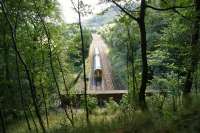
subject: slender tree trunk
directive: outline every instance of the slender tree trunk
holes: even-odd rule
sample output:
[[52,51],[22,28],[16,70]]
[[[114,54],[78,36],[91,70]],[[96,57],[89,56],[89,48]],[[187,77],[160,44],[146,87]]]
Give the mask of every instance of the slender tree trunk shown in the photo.
[[9,47],[5,42],[4,45],[4,55],[5,69],[5,78],[8,82],[9,80],[9,74],[10,76],[9,71]]
[[[2,42],[4,46],[4,56],[5,70],[5,79],[7,83],[9,80],[9,72],[8,57],[8,52],[9,48],[8,50],[9,46],[8,48],[6,41],[6,35],[5,37],[6,34],[4,28],[3,31],[3,38]],[[1,132],[6,133],[5,121],[3,113],[3,109],[0,108],[0,115],[1,125],[2,129],[0,131],[3,131]],[[5,89],[9,89],[9,87],[7,84]],[[2,101],[1,101],[2,103],[4,102]]]
[[147,52],[146,54],[147,46],[146,36],[145,21],[145,14],[146,2],[145,0],[141,0],[141,6],[140,15],[139,24],[140,32],[141,42],[141,46],[142,62],[142,80],[140,88],[139,97],[139,102],[140,106],[143,110],[147,109],[145,98],[145,94],[147,81],[148,68],[147,59]]
[[42,94],[43,101],[45,109],[45,114],[47,127],[49,128],[49,125],[48,112],[46,100],[46,95],[45,94],[43,85],[41,83],[40,81],[40,83]]
[[176,112],[177,110],[176,103],[177,105],[176,98],[175,96],[172,96],[172,106],[173,112]]
[[85,55],[84,40],[82,26],[81,20],[81,16],[79,8],[80,8],[79,5],[80,7],[79,3],[80,4],[78,0],[78,10],[79,24],[81,36],[81,43],[82,49],[81,47],[82,53],[82,61],[83,65],[84,79],[84,94],[85,104],[86,118],[87,124],[91,123],[89,121],[89,112],[88,105],[87,100],[88,102],[87,97],[87,83],[86,76],[85,61]]
[[30,116],[32,119],[36,132],[37,133],[39,133],[39,131],[35,120],[32,112],[29,106],[28,105],[28,110],[30,114]]
[[3,133],[7,133],[6,132],[5,122],[3,112],[0,108],[0,117],[2,130]]
[[199,40],[199,33],[200,29],[199,31],[200,25],[199,27],[200,19],[200,1],[198,0],[194,0],[195,10],[195,17],[192,29],[191,46],[192,50],[191,48],[191,65],[189,69],[188,68],[188,72],[187,74],[184,88],[183,93],[185,94],[189,94],[191,92],[193,81],[193,75],[196,69],[198,63],[199,53],[199,51],[200,53],[198,44]]
[[[43,101],[45,108],[45,109],[46,123],[48,128],[49,128],[49,124],[48,113],[47,105],[45,91],[44,90],[44,86],[42,84],[42,79],[40,76],[40,85],[42,93]],[[43,73],[44,71],[44,62],[45,64],[44,53],[41,45],[42,59],[42,69],[41,67],[42,71]]]
[[132,70],[131,69],[132,75],[132,84],[133,94],[133,98],[135,98],[136,86],[135,75],[134,60],[134,45],[132,44],[130,32],[129,28],[127,26],[128,36],[130,49],[130,53],[131,53],[130,57]]
[[[133,62],[132,59],[132,43],[130,33],[129,27],[127,24],[126,28],[127,26],[127,34],[128,38],[127,49],[127,70],[128,82],[128,91],[130,94],[129,93],[130,98],[130,100],[129,98],[131,104],[133,104],[135,96],[135,90],[134,83],[133,81],[132,83],[132,91],[130,87],[129,89],[129,87],[131,84],[131,82],[129,85],[130,78],[133,71],[131,69],[129,72],[129,67],[130,61],[132,66],[130,67],[133,67],[132,62]],[[133,78],[132,76],[132,82],[133,80]],[[131,74],[130,73],[131,71]]]
[[[127,69],[127,79],[128,91],[130,91],[129,88],[130,84],[129,83],[130,78],[129,71],[129,64],[130,56],[129,58],[130,54],[130,49],[129,51],[130,45],[129,46],[130,42],[130,38],[129,41],[127,44],[127,53],[126,57],[127,55],[126,59],[127,63],[126,61]],[[129,34],[129,29],[127,25],[128,34]],[[128,36],[128,37],[129,37],[130,36]]]
[[197,97],[198,91],[198,73],[196,73],[195,76],[195,81],[194,83],[195,93]]
[[59,66],[62,76],[62,77],[64,84],[65,89],[67,94],[69,94],[69,88],[67,86],[66,80],[64,76],[64,73],[61,63],[59,56],[57,54],[57,59]]
[[[65,88],[66,92],[67,92],[67,96],[69,96],[69,88],[67,86],[66,80],[64,74],[63,68],[62,67],[61,62],[59,58],[59,56],[57,56],[57,58],[59,65],[62,76]],[[72,101],[70,101],[70,105],[69,106],[71,115],[71,119],[74,126],[74,118],[72,106]]]
[[20,74],[19,65],[17,57],[17,54],[15,54],[16,66],[17,76],[18,82],[18,86],[20,94],[20,98],[21,104],[25,118],[27,125],[28,128],[31,133],[31,128],[29,120],[27,114],[26,115],[25,103],[24,99],[22,86],[20,78]]
[[27,125],[29,132],[31,132],[32,131],[28,117],[25,109],[23,111],[24,115]]
[[134,46],[132,46],[131,49],[131,58],[132,72],[132,82],[133,86],[134,96],[136,94],[137,86],[137,82],[135,74],[135,65],[134,64],[135,60],[134,55]]

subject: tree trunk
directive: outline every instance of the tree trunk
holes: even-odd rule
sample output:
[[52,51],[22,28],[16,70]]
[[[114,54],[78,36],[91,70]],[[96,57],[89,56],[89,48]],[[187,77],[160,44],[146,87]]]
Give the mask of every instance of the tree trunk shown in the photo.
[[200,1],[198,0],[194,0],[195,10],[195,17],[192,29],[191,46],[191,65],[189,69],[188,68],[188,72],[187,74],[184,88],[183,93],[185,94],[189,94],[191,92],[193,81],[193,75],[195,71],[198,64],[199,48],[198,44],[199,40],[199,31],[200,25],[199,27],[200,19]]
[[[4,40],[4,43],[3,44],[4,44],[4,62],[5,62],[5,78],[6,80],[9,81],[9,75],[11,75],[9,74],[9,46],[6,44],[6,41]],[[5,39],[5,38],[4,38]]]
[[[129,38],[129,42],[127,44],[127,55],[126,59],[127,63],[126,61],[127,69],[127,79],[128,91],[130,91],[129,88],[130,84],[129,83],[130,78],[129,71],[129,67],[130,53],[130,49],[129,51],[130,43],[130,38]],[[129,29],[127,25],[128,37],[129,37]]]
[[[46,95],[44,90],[44,86],[42,84],[42,79],[40,76],[40,85],[42,93],[43,101],[45,108],[45,109],[46,123],[48,128],[49,128],[49,124],[48,111],[46,99]],[[43,73],[44,71],[44,63],[45,65],[44,53],[41,45],[42,59],[42,69],[41,67],[42,71]]]
[[0,117],[1,121],[2,131],[4,133],[6,133],[5,121],[4,118],[3,112],[4,111],[0,110]]
[[147,80],[148,69],[147,58],[147,52],[146,54],[147,46],[146,36],[145,21],[145,11],[146,5],[145,0],[141,0],[141,7],[140,14],[140,18],[138,23],[139,23],[140,32],[141,42],[141,46],[142,62],[142,80],[140,88],[139,97],[139,103],[142,110],[148,109],[147,108],[145,99],[145,95]]
[[36,132],[37,133],[39,132],[38,129],[37,125],[32,112],[29,106],[28,105],[28,110],[30,114],[30,116],[32,119]]
[[18,83],[18,87],[20,94],[20,100],[24,115],[24,116],[26,120],[27,126],[30,132],[31,132],[31,128],[30,124],[26,111],[25,107],[25,103],[24,99],[22,86],[20,78],[20,72],[19,65],[18,61],[17,54],[15,54],[16,65],[17,77]]
[[32,131],[28,117],[25,109],[23,111],[24,115],[27,125],[29,132],[31,132]]
[[48,112],[46,100],[46,95],[45,94],[43,85],[42,85],[40,81],[40,85],[42,93],[43,101],[45,109],[45,114],[47,127],[49,128],[49,125]]
[[88,105],[87,100],[88,102],[87,97],[87,83],[86,76],[85,61],[85,55],[84,40],[83,33],[81,19],[81,15],[79,9],[79,4],[80,4],[78,0],[78,10],[79,24],[81,36],[81,41],[82,49],[81,47],[82,53],[82,61],[83,65],[84,79],[84,95],[85,103],[86,117],[87,124],[89,124],[89,112]]
[[[69,88],[67,86],[66,80],[64,74],[64,73],[61,62],[59,58],[59,56],[57,56],[57,58],[59,65],[62,77],[64,84],[65,89],[68,97],[69,95],[70,97],[69,92]],[[70,101],[70,105],[69,106],[71,115],[71,119],[74,126],[74,116],[72,106],[72,101]]]
[[60,59],[58,55],[57,54],[57,59],[59,66],[62,77],[64,84],[65,89],[67,94],[69,94],[69,88],[67,86],[66,80],[64,74],[64,73]]
[[134,46],[131,46],[131,57],[132,71],[132,81],[134,93],[134,96],[138,87],[137,86],[137,82],[135,74],[135,68],[134,61],[135,63],[134,52]]
[[129,45],[130,51],[130,58],[132,70],[131,69],[132,79],[132,84],[133,94],[133,98],[135,98],[136,86],[135,74],[134,61],[134,45],[132,44],[130,31],[129,28],[127,28],[128,32]]

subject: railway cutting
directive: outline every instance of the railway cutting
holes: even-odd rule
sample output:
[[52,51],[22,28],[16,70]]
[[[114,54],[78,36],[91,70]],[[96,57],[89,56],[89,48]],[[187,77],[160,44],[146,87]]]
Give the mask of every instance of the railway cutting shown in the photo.
[[[88,83],[87,94],[90,95],[97,97],[98,101],[98,102],[102,103],[102,101],[107,100],[111,97],[116,101],[119,102],[122,97],[123,94],[127,94],[129,92],[128,91],[119,87],[116,87],[116,80],[113,78],[114,76],[112,72],[112,69],[111,64],[108,57],[109,49],[107,45],[101,36],[97,34],[92,34],[93,39],[91,45],[90,44],[89,55],[87,61],[87,76],[89,80]],[[83,86],[83,81],[80,81],[77,87],[78,88],[82,88]],[[79,90],[76,93],[77,96],[85,94],[82,92],[84,91]]]
[[88,93],[92,91],[92,92],[112,90],[115,90],[114,86],[114,82],[112,74],[112,70],[111,65],[108,58],[108,52],[109,50],[107,46],[100,35],[94,34],[92,34],[93,40],[91,46],[90,45],[89,57],[90,71],[89,86]]

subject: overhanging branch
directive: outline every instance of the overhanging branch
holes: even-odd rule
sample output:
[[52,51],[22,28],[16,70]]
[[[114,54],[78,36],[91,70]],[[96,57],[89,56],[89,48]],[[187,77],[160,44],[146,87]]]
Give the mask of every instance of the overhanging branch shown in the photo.
[[127,15],[134,20],[138,22],[139,20],[140,19],[136,17],[129,13],[129,12],[116,2],[114,1],[116,0],[111,0],[111,2],[115,4],[119,9],[120,7],[120,11],[121,10]]
[[[182,9],[194,7],[194,5],[184,6],[176,6],[165,8],[160,8],[154,7],[150,5],[146,5],[146,7],[157,11],[167,11],[171,10],[179,15],[185,19],[189,21],[193,21],[191,19],[187,17],[180,13],[177,9]],[[166,3],[165,0],[164,2]]]
[[150,5],[146,5],[146,7],[154,10],[161,11],[167,11],[177,9],[182,9],[187,8],[194,7],[194,5],[184,6],[176,6],[165,8],[160,8],[154,7]]

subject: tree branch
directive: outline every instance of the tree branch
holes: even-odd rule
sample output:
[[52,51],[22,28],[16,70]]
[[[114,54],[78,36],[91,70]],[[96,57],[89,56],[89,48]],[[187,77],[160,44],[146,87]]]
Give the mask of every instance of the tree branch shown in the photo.
[[121,12],[122,11],[127,15],[134,20],[138,22],[139,20],[140,19],[136,17],[131,14],[125,9],[123,7],[113,0],[110,1],[115,4],[119,9],[120,7]]
[[187,8],[194,7],[194,5],[184,6],[176,6],[165,8],[160,8],[154,7],[150,5],[146,5],[146,8],[148,8],[159,11],[165,11],[177,9],[182,9]]
[[[182,14],[177,10],[178,8],[173,8],[173,9],[171,9],[171,10],[173,10],[173,12],[174,12],[182,17],[182,18],[184,18],[185,20],[187,20],[187,21],[192,21],[191,18],[189,18],[180,13]],[[160,0],[166,5],[168,4],[167,1],[164,0]],[[185,8],[192,7],[195,5],[187,6],[187,7],[185,7]],[[175,7],[175,6],[174,6]],[[184,8],[184,7],[183,7]],[[170,10],[170,9],[169,9]],[[161,11],[161,10],[160,10]]]
[[180,13],[178,10],[174,9],[173,11],[179,15],[186,20],[193,22],[191,19],[192,18],[189,18]]
[[[192,21],[191,18],[189,18],[180,13],[177,9],[172,10],[186,20],[191,21]],[[167,1],[165,0],[160,0],[163,2],[167,5]]]

